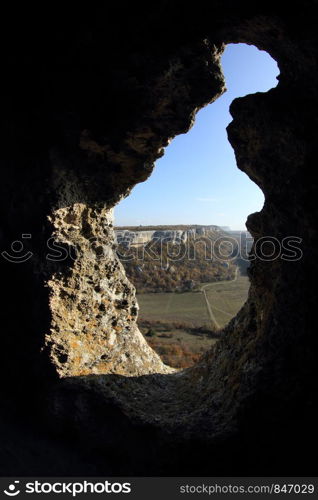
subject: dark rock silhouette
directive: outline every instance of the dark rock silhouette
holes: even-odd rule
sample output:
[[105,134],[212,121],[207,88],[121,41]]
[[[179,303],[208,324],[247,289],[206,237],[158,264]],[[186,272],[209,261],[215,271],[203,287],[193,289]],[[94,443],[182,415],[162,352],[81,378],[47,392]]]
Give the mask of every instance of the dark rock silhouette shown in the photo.
[[[238,475],[314,475],[312,457],[317,431],[316,335],[317,273],[317,186],[312,174],[317,162],[317,32],[314,0],[282,7],[276,2],[199,1],[192,5],[162,1],[146,7],[118,2],[114,6],[68,11],[66,7],[47,13],[47,7],[33,11],[29,5],[3,15],[5,29],[2,33],[1,192],[1,252],[7,251],[12,260],[1,254],[2,301],[1,326],[2,445],[0,455],[2,475]],[[302,259],[253,260],[250,271],[251,287],[248,302],[226,329],[222,339],[196,366],[177,375],[167,369],[139,335],[136,326],[134,290],[114,255],[111,209],[137,183],[146,180],[170,138],[189,129],[199,108],[216,99],[225,89],[219,60],[225,43],[246,42],[266,51],[277,60],[281,72],[276,89],[234,100],[231,106],[233,121],[228,128],[229,139],[235,151],[238,167],[263,189],[266,200],[262,212],[248,216],[247,227],[254,238],[271,235],[279,240],[292,235],[302,239]],[[23,250],[10,246],[15,240],[23,241]]]

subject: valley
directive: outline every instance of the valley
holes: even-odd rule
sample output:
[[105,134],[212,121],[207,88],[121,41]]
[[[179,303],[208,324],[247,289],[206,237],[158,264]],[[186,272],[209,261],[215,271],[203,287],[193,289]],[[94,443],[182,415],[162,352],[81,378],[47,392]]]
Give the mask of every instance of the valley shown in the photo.
[[[247,276],[241,276],[238,271],[237,279],[233,281],[203,284],[205,295],[202,291],[178,293],[153,293],[137,294],[140,310],[138,323],[149,344],[160,354],[164,362],[178,368],[190,366],[208,349],[217,341],[220,335],[220,331],[237,313],[246,301],[249,287],[249,280]],[[207,300],[214,317],[216,321],[211,321],[206,301]]]
[[[119,256],[130,280],[136,288],[139,307],[138,326],[150,345],[161,357],[165,363],[176,368],[186,368],[198,360],[202,354],[212,346],[222,334],[222,329],[237,313],[246,301],[249,288],[249,280],[246,269],[249,263],[243,258],[242,239],[238,233],[233,236],[217,226],[151,226],[140,228],[121,228],[116,230]],[[248,237],[244,232],[243,241]]]

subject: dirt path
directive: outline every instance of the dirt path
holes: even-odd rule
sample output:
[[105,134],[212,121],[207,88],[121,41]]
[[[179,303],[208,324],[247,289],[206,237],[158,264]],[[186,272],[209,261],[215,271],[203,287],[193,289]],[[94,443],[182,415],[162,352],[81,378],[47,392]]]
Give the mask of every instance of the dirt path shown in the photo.
[[212,326],[218,329],[222,328],[221,327],[217,321],[214,314],[210,303],[207,296],[206,291],[205,289],[209,287],[216,286],[220,284],[227,283],[231,283],[236,281],[238,276],[238,267],[236,267],[235,276],[232,280],[225,280],[204,285],[199,290],[203,293],[205,300],[208,313],[208,314],[212,323]]

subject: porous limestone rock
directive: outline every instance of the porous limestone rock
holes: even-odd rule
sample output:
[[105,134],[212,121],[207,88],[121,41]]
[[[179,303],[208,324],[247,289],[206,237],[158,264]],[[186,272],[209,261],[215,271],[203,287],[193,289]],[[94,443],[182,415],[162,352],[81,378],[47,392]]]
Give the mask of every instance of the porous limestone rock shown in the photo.
[[[51,352],[51,359],[61,377],[105,373],[113,373],[128,376],[136,376],[155,372],[168,373],[174,370],[163,365],[161,359],[148,345],[138,329],[136,322],[138,310],[134,287],[127,279],[122,265],[116,255],[114,240],[112,209],[87,207],[84,203],[75,205],[58,209],[50,218],[55,230],[53,234],[54,242],[53,252],[49,255],[52,260],[66,257],[62,251],[68,248],[68,257],[73,261],[70,271],[66,276],[53,275],[48,284],[51,290],[50,305],[52,313],[51,332],[47,336],[47,345]],[[64,244],[60,252],[59,243]]]

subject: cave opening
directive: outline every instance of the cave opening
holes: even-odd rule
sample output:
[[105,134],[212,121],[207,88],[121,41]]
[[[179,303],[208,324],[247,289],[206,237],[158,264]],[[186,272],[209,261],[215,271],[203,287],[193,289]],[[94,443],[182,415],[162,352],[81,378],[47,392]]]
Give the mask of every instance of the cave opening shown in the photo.
[[148,343],[160,356],[164,363],[175,368],[186,368],[193,365],[224,333],[225,328],[243,306],[247,299],[250,285],[248,274],[249,256],[253,243],[253,238],[246,228],[245,223],[247,216],[262,209],[264,198],[263,193],[256,183],[237,167],[234,152],[227,138],[226,129],[232,118],[229,110],[232,100],[260,92],[265,93],[276,87],[279,71],[276,61],[265,51],[244,43],[231,43],[226,46],[222,56],[222,65],[227,91],[214,102],[206,106],[196,114],[195,123],[187,133],[178,136],[166,147],[164,156],[156,162],[156,168],[147,182],[138,184],[130,195],[115,208],[115,224],[118,255],[125,269],[128,278],[136,288],[139,311],[138,326]]
[[[208,477],[212,472],[217,476],[278,476],[282,473],[309,476],[314,465],[307,445],[314,442],[316,427],[317,390],[315,382],[317,343],[315,310],[317,302],[317,261],[316,186],[312,175],[317,159],[317,33],[314,1],[281,7],[276,3],[200,2],[197,6],[162,1],[148,7],[131,4],[129,12],[119,4],[115,14],[109,6],[69,14],[55,9],[39,23],[37,12],[22,18],[16,13],[8,18],[9,37],[4,33],[3,81],[5,85],[2,125],[2,209],[1,242],[4,253],[23,235],[30,235],[23,248],[34,255],[26,263],[11,263],[2,254],[3,301],[1,382],[4,390],[1,459],[4,476],[90,476]],[[251,261],[249,299],[226,327],[224,335],[193,366],[180,372],[169,372],[138,329],[135,291],[114,251],[113,206],[135,186],[147,179],[163,148],[167,148],[166,158],[187,131],[199,109],[194,132],[201,115],[219,105],[224,84],[219,63],[225,43],[243,41],[267,51],[278,61],[281,72],[278,87],[267,92],[247,95],[232,102],[228,134],[239,168],[261,187],[265,196],[265,204],[248,209],[247,227],[255,239],[268,235],[280,239],[293,235],[302,240],[303,258],[295,261]],[[198,161],[189,169],[196,173],[190,192],[209,213],[218,175],[211,182],[203,179],[203,167]],[[171,171],[164,189],[156,189],[162,201],[157,213],[172,212],[168,199],[174,176],[171,169],[162,167],[163,158],[145,185],[149,187],[161,170]],[[46,242],[52,238],[66,250],[73,249],[74,259],[48,261]],[[185,162],[176,164],[179,173],[172,195],[183,194],[191,205],[182,181],[188,177]],[[198,219],[190,220],[194,202],[180,219],[168,223],[200,224]],[[144,209],[150,216],[156,193],[154,188]],[[193,148],[184,146],[185,159],[198,155]],[[197,181],[207,192],[193,192]],[[144,225],[166,221],[137,221]],[[213,220],[218,226],[232,223]],[[12,252],[23,254],[15,244]],[[239,64],[237,78],[244,71]]]

